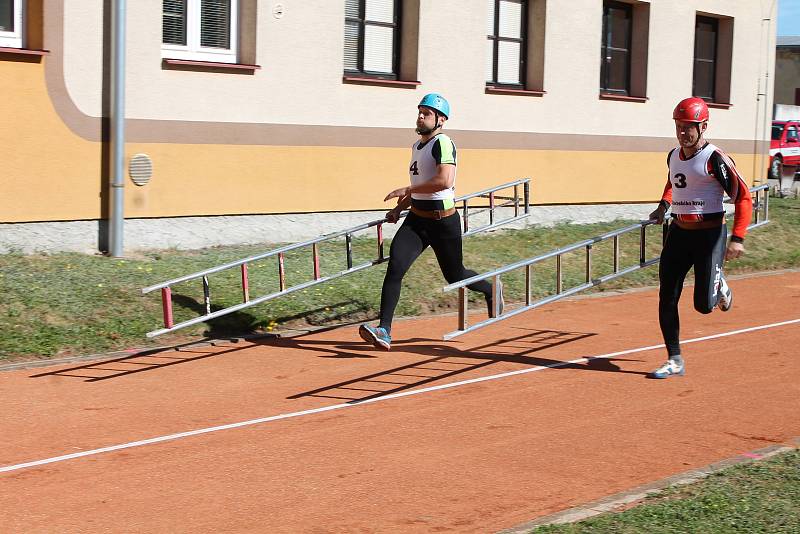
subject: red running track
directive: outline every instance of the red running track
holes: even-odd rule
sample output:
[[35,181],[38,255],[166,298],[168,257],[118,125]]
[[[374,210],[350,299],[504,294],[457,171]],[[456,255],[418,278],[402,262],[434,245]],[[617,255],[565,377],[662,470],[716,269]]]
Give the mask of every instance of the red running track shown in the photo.
[[[394,350],[380,353],[361,342],[354,325],[287,339],[167,352],[112,361],[83,363],[0,373],[0,524],[4,532],[487,532],[500,530],[642,484],[799,436],[800,360],[800,272],[732,280],[736,306],[729,313],[696,314],[685,297],[681,312],[684,340],[761,328],[685,344],[687,376],[661,381],[645,379],[645,374],[664,361],[664,349],[635,350],[660,344],[655,290],[561,301],[445,343],[438,339],[457,324],[454,316],[396,322]],[[173,435],[240,422],[246,424],[190,435]],[[571,363],[563,362],[613,353],[618,356]],[[106,453],[97,449],[118,445],[123,447]],[[283,414],[290,417],[253,421]]]

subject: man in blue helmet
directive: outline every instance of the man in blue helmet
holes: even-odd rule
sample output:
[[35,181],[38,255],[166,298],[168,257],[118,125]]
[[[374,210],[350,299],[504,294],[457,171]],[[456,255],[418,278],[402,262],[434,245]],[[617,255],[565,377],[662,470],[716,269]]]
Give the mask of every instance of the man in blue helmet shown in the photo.
[[[416,130],[421,139],[413,145],[409,172],[411,185],[397,189],[386,195],[384,201],[397,198],[397,206],[385,215],[389,222],[396,223],[402,210],[410,207],[410,212],[392,241],[389,262],[382,289],[379,326],[360,325],[359,334],[364,340],[379,348],[391,350],[391,324],[400,293],[402,279],[415,260],[428,245],[433,248],[442,272],[449,284],[476,275],[474,271],[465,269],[463,263],[460,216],[455,209],[456,147],[450,138],[440,131],[450,115],[450,106],[446,99],[437,93],[424,95],[418,106]],[[479,281],[467,287],[484,294],[490,314],[493,314],[492,285],[485,281]],[[498,286],[499,305],[502,314],[502,286]]]

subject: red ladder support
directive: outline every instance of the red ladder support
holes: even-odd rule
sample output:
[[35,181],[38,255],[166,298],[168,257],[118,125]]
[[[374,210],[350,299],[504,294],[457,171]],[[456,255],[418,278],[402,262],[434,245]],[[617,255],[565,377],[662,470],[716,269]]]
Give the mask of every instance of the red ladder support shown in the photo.
[[378,251],[378,259],[383,260],[385,256],[384,253],[384,241],[383,237],[382,224],[378,224],[376,227],[377,229]]
[[173,317],[172,303],[171,298],[171,287],[163,287],[162,290],[162,305],[165,328],[171,328],[174,326]]
[[250,299],[249,294],[249,286],[248,267],[246,263],[241,264],[241,275],[243,295],[243,301],[248,303]]
[[313,262],[313,270],[314,280],[320,280],[320,269],[319,252],[319,248],[317,243],[312,244]]
[[279,279],[279,288],[281,292],[286,290],[285,268],[284,265],[284,253],[280,252],[278,255]]

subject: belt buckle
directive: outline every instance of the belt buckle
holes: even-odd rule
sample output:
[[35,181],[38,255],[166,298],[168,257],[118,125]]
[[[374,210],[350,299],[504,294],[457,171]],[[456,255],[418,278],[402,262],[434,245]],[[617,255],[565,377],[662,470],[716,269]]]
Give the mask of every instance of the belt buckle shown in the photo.
[[441,220],[442,218],[441,211],[439,210],[433,210],[434,218],[436,220]]

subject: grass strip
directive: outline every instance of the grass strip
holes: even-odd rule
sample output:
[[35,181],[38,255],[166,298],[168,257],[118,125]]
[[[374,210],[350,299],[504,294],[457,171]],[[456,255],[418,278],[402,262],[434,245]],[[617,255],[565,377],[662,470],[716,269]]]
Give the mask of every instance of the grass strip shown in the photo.
[[[122,259],[71,253],[25,255],[13,253],[0,256],[0,362],[98,353],[135,347],[162,346],[213,337],[223,337],[371,319],[377,316],[385,264],[152,340],[143,335],[162,326],[160,293],[141,295],[140,288],[277,247],[261,245],[220,247],[189,251],[171,249],[136,253]],[[482,272],[622,227],[634,221],[617,221],[610,223],[582,225],[563,224],[553,227],[534,227],[475,235],[464,239],[464,259],[466,267]],[[800,266],[800,203],[792,199],[771,199],[771,224],[751,232],[746,241],[747,255],[725,267],[729,274],[789,268]],[[397,315],[409,316],[457,310],[457,292],[443,294],[439,289],[446,284],[430,249],[419,258],[405,278]],[[174,314],[176,323],[204,313],[202,283],[198,280],[173,287]],[[237,268],[210,276],[213,310],[243,301]],[[250,264],[250,293],[253,298],[279,289],[275,257]],[[288,286],[312,279],[311,247],[288,253],[285,261]],[[593,292],[657,285],[657,268],[652,266],[601,286]],[[344,241],[323,244],[320,249],[322,276],[345,270]],[[535,267],[534,297],[552,294],[555,289],[555,259]],[[564,288],[583,282],[585,254],[582,250],[564,256]],[[612,272],[612,245],[609,241],[594,247],[593,277]],[[507,302],[524,300],[524,269],[503,276]],[[634,232],[620,239],[621,267],[638,262],[638,238]],[[353,240],[354,265],[375,258],[375,240],[363,237]],[[648,256],[659,254],[658,228],[651,228]],[[471,294],[471,301],[478,310],[486,309],[480,295]]]
[[734,466],[715,473],[701,481],[690,485],[669,488],[646,499],[640,505],[622,512],[605,514],[573,524],[541,526],[530,531],[538,534],[593,534],[608,533],[631,534],[674,534],[678,533],[711,534],[745,533],[750,534],[793,534],[800,531],[800,451],[793,450],[766,460]]

